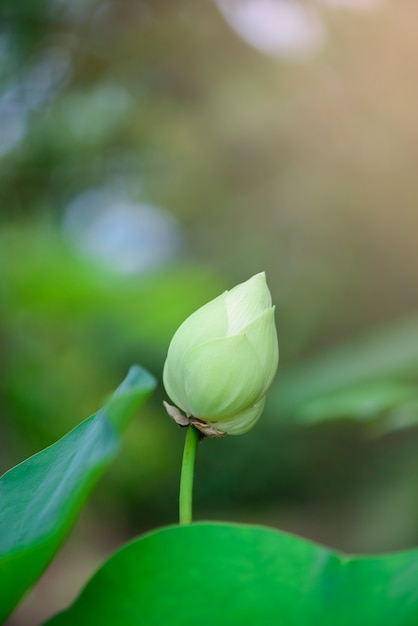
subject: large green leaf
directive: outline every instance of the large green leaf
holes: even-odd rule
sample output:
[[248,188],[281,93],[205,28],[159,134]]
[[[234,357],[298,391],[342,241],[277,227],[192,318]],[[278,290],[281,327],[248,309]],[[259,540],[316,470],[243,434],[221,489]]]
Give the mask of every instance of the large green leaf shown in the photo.
[[0,623],[8,615],[25,592],[41,574],[67,535],[88,495],[108,462],[114,457],[120,447],[120,433],[137,408],[148,396],[156,384],[153,377],[141,368],[135,366],[130,369],[127,377],[104,408],[86,420],[54,444],[12,469],[0,478]]
[[262,527],[208,523],[202,523],[184,527],[168,527],[146,535],[123,547],[97,572],[71,608],[48,622],[48,626],[141,626],[244,626],[278,625],[283,626],[416,626],[418,622],[418,550],[380,557],[346,557],[303,539]]

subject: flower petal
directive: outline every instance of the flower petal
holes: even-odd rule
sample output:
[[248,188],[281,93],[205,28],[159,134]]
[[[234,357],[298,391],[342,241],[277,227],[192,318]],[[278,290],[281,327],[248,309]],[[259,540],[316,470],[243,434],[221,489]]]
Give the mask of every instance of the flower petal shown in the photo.
[[230,291],[226,293],[226,305],[228,324],[227,332],[228,336],[239,334],[245,326],[249,324],[263,312],[267,309],[271,307],[271,295],[266,283],[265,272],[256,275],[245,282],[236,286]]
[[163,383],[167,394],[174,404],[189,416],[191,415],[187,402],[184,389],[183,378],[180,368],[176,368],[172,358],[169,362],[168,358],[167,358],[164,365],[163,374]]
[[239,412],[254,404],[261,397],[264,384],[264,369],[254,348],[245,335],[238,335],[233,337],[212,341],[197,347],[189,352],[184,362],[183,370],[185,395],[192,416],[205,420],[210,417],[213,421]]
[[226,296],[227,292],[225,292],[191,314],[179,327],[173,337],[168,350],[168,358],[174,354],[177,360],[179,356],[187,354],[188,350],[206,342],[226,336],[227,330]]
[[263,411],[265,402],[265,396],[260,400],[256,404],[233,417],[225,420],[226,421],[220,420],[216,422],[209,422],[207,423],[212,424],[219,430],[231,435],[236,435],[243,434],[252,428],[259,419]]
[[170,344],[163,372],[163,382],[167,393],[173,402],[187,413],[190,414],[184,389],[183,364],[189,350],[201,344],[226,335],[227,325],[226,307],[225,303],[226,291],[224,293],[200,308],[187,318],[180,326],[174,335]]
[[271,307],[247,326],[242,331],[247,337],[257,353],[264,369],[265,381],[264,379],[263,395],[267,390],[275,376],[277,371],[279,355],[277,335],[274,317],[274,307]]

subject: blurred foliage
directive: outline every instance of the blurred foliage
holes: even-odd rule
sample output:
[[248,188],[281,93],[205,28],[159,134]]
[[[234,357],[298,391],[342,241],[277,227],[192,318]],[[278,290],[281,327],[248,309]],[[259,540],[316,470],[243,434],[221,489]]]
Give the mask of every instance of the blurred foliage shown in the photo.
[[[126,370],[138,355],[158,374],[170,337],[184,317],[206,301],[209,292],[213,297],[222,288],[218,279],[208,271],[178,266],[164,272],[137,278],[116,276],[74,257],[59,234],[46,224],[33,223],[29,226],[4,226],[0,238],[0,265],[3,360],[2,393],[4,418],[1,423],[2,441],[6,443],[2,463],[7,464],[21,459],[14,457],[13,444],[21,446],[20,455],[27,455],[50,443],[76,424],[82,411],[93,412],[111,385],[115,375]],[[150,432],[159,427],[150,422]],[[146,437],[142,437],[142,445],[147,449]],[[156,462],[150,459],[151,467]]]
[[322,355],[311,362],[301,366],[281,377],[276,386],[276,390],[270,396],[271,405],[289,419],[295,418],[309,422],[340,418],[350,418],[367,419],[379,417],[386,413],[406,411],[410,418],[389,420],[387,426],[392,428],[409,426],[418,420],[418,320],[414,318],[375,332],[361,339]]
[[[159,379],[170,335],[189,313],[215,295],[260,270],[265,270],[276,306],[282,363],[263,418],[252,435],[202,444],[196,487],[197,516],[271,523],[355,552],[403,547],[418,542],[417,430],[399,428],[415,424],[418,416],[417,244],[416,109],[418,86],[414,79],[417,54],[418,10],[416,3],[386,3],[376,10],[352,12],[330,2],[305,1],[317,14],[327,38],[316,54],[296,59],[265,55],[243,41],[225,21],[215,2],[186,0],[123,1],[3,0],[0,6],[0,463],[3,470],[58,438],[86,414],[94,412],[132,362],[140,362]],[[177,480],[183,435],[163,415],[161,387],[145,417],[130,426],[124,453],[97,492],[94,515],[117,522],[115,510],[131,532],[176,519]],[[133,205],[159,207],[174,219],[182,241],[176,254],[152,268],[122,275],[89,254],[64,226],[72,205],[90,191],[118,195]]]

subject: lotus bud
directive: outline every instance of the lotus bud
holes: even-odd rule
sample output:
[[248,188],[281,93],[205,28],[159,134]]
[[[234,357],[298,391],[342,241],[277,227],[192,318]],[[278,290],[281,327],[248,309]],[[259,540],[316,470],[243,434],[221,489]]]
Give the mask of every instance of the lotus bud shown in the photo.
[[266,392],[273,380],[278,367],[278,344],[274,318],[274,309],[264,273],[259,273],[245,282],[222,294],[196,311],[182,323],[172,338],[164,366],[163,379],[165,390],[176,407],[164,403],[169,414],[181,426],[192,424],[207,436],[239,435],[246,432],[257,422],[263,410]]

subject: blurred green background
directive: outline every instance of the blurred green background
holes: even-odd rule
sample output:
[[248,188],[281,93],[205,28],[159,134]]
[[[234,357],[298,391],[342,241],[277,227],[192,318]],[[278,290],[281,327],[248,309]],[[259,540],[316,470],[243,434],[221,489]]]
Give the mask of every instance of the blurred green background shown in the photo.
[[[225,289],[264,269],[276,304],[281,361],[263,418],[249,436],[203,442],[199,454],[195,491],[195,519],[238,520],[272,525],[350,552],[386,551],[418,545],[418,283],[418,121],[418,3],[384,0],[109,0],[3,0],[0,6],[0,467],[3,471],[52,442],[96,409],[136,361],[160,378],[165,355],[172,333],[189,313]],[[68,602],[94,566],[123,541],[151,527],[176,522],[178,481],[184,433],[171,424],[160,405],[165,395],[161,386],[126,435],[124,453],[106,475],[64,553],[10,623],[30,625]]]

